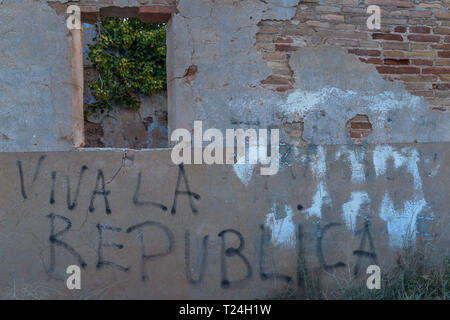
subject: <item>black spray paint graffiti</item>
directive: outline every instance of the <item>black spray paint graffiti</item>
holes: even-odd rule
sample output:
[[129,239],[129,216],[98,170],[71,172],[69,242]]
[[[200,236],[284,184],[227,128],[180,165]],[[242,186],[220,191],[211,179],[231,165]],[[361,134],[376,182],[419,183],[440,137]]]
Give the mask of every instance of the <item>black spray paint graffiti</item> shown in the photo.
[[[97,195],[102,195],[104,199],[105,204],[105,208],[106,214],[111,214],[112,212],[109,206],[108,195],[111,193],[105,189],[105,181],[103,171],[99,168],[98,172],[96,185],[91,197],[89,209],[90,212],[95,212],[94,201]],[[99,187],[101,187],[100,189],[99,191]]]
[[126,273],[129,269],[129,267],[124,267],[120,265],[110,261],[103,260],[103,247],[111,247],[119,249],[123,249],[124,245],[112,242],[104,242],[104,230],[112,231],[117,232],[121,232],[122,230],[121,228],[113,227],[101,224],[97,224],[98,233],[99,233],[98,256],[97,269],[101,269],[102,267],[107,266],[115,268]]
[[[304,246],[303,242],[304,240],[303,229],[300,223],[297,227],[296,239],[297,245],[297,283],[298,287],[305,287],[306,279],[308,272],[306,265],[305,257],[304,252]],[[298,206],[301,207],[301,205]]]
[[[73,202],[71,202],[71,192],[70,179],[67,175],[66,177],[67,189],[67,201],[66,199],[68,209],[70,210],[74,210],[77,205],[78,195],[79,197],[80,187],[81,183],[84,172],[88,170],[88,166],[83,165],[79,174],[78,184],[77,185]],[[97,182],[98,184],[98,179]]]
[[[27,199],[28,197],[25,189],[24,178],[22,163],[19,159],[16,164],[18,168],[21,192],[23,199]],[[38,160],[33,177],[32,184],[35,182],[39,174],[42,164],[46,157],[46,155],[42,155]]]
[[[198,211],[195,207],[192,198],[197,199],[195,200],[200,200],[200,195],[191,191],[189,187],[189,185],[186,173],[183,164],[179,164],[179,172],[176,184],[175,193],[172,207],[171,212],[172,216],[176,214],[176,207],[177,199],[179,195],[186,195],[188,196],[191,209],[192,213],[194,214],[198,213]],[[186,189],[186,191],[182,191],[178,188],[180,188],[181,179],[183,178]]]
[[[217,234],[221,239],[221,288],[230,288],[246,282],[252,278],[252,266],[244,254],[244,238],[237,230],[227,229]],[[157,222],[148,221],[128,228],[125,232],[130,233],[136,230],[141,252],[141,277],[143,281],[149,278],[146,271],[147,262],[170,255],[174,251],[175,240],[171,230],[165,226]],[[56,260],[55,252],[57,247],[65,250],[73,256],[82,268],[86,268],[87,264],[75,249],[61,239],[71,230],[72,226],[70,219],[60,215],[50,214],[50,234],[49,238],[50,246],[50,267],[47,271],[52,274],[55,270]],[[197,270],[193,271],[191,267],[191,238],[190,231],[185,231],[185,267],[187,281],[193,285],[197,285],[204,280],[208,254],[208,234],[201,239],[201,247],[197,252],[199,264]],[[103,248],[115,248],[120,250],[124,248],[122,244],[111,242],[105,242],[104,237],[105,232],[122,232],[121,228],[98,224],[97,229],[99,234],[97,268],[99,271],[105,267],[111,267],[125,272],[130,270],[129,266],[124,266],[103,259]],[[258,259],[259,267],[259,278],[263,280],[280,279],[286,282],[291,282],[293,278],[285,274],[267,271],[266,260],[267,246],[270,241],[270,235],[264,226],[260,226],[261,234]],[[358,276],[363,259],[369,259],[376,264],[376,254],[368,222],[362,229],[354,234],[361,235],[361,242],[358,250],[352,252],[357,258],[354,275]],[[178,196],[184,195],[188,196],[190,208],[193,214],[199,213],[194,204],[194,200],[200,200],[200,195],[191,191],[184,166],[180,164],[178,173],[171,213],[176,214]],[[147,254],[144,238],[144,227],[152,227],[163,231],[167,239],[167,250],[157,253]],[[303,244],[303,233],[302,226],[298,224],[296,233],[297,245],[297,283],[299,287],[304,286],[307,273]],[[322,268],[326,270],[331,270],[346,266],[342,261],[329,265],[323,253],[323,238],[329,229],[341,225],[335,222],[327,225],[317,233],[316,254]],[[106,214],[111,214],[109,199],[110,191],[105,189],[105,181],[103,171],[99,169],[97,175],[96,184],[90,200],[89,212],[95,211],[94,203],[97,195],[103,196]],[[74,210],[77,206],[77,201],[80,194],[84,174],[89,169],[82,165],[73,200],[70,181],[67,176],[67,206],[69,210]],[[136,188],[133,198],[134,206],[155,206],[166,212],[167,207],[154,201],[147,201],[139,200],[143,173],[139,172],[136,183]],[[247,270],[246,275],[238,280],[229,275],[229,266],[236,258],[242,262]],[[27,200],[22,163],[17,160],[22,197]],[[51,182],[50,203],[55,204],[56,172],[51,171]],[[233,235],[238,238],[240,244],[236,247],[227,248],[226,239]],[[37,179],[45,156],[41,156],[37,162],[33,178],[33,183]],[[61,231],[55,232],[57,221],[65,223],[65,227]],[[302,210],[303,206],[298,204],[298,210]],[[181,185],[184,180],[184,190]]]
[[[148,276],[146,270],[146,263],[157,258],[162,257],[169,255],[172,251],[174,246],[174,238],[173,234],[169,228],[162,224],[157,222],[152,221],[148,221],[143,223],[130,227],[125,232],[130,233],[137,229],[138,233],[138,236],[140,244],[141,250],[141,279],[144,281],[148,280]],[[146,227],[152,227],[152,226],[157,228],[163,231],[167,237],[168,243],[167,249],[164,251],[159,253],[155,253],[150,255],[146,254],[145,244],[144,239],[144,232],[143,228]]]
[[[250,279],[252,275],[252,268],[249,262],[246,257],[242,254],[242,250],[243,250],[245,246],[245,242],[243,237],[238,231],[231,229],[222,231],[217,235],[222,238],[221,253],[221,284],[222,288],[229,288],[236,285],[241,284],[246,281]],[[245,277],[239,280],[230,280],[228,276],[226,258],[234,256],[239,257],[245,265],[247,270],[247,273]],[[237,236],[239,240],[239,246],[236,248],[226,248],[226,234],[233,234]]]
[[280,279],[287,282],[289,282],[293,279],[289,276],[277,273],[266,273],[265,270],[264,265],[265,251],[266,243],[270,242],[271,237],[270,233],[266,231],[264,225],[260,225],[261,233],[259,252],[259,268],[260,278],[263,280]]
[[[248,282],[252,279],[253,269],[251,263],[244,254],[245,244],[244,238],[238,230],[226,229],[217,234],[221,238],[220,253],[220,271],[221,277],[220,286],[224,289],[235,288]],[[136,231],[137,238],[141,253],[141,281],[150,280],[147,271],[147,263],[168,256],[174,252],[175,244],[175,236],[167,226],[155,221],[148,221],[126,228],[127,235]],[[88,265],[78,252],[61,238],[72,229],[72,220],[60,215],[50,214],[50,234],[49,238],[50,246],[50,268],[46,271],[50,274],[54,274],[56,263],[56,247],[60,247],[72,255],[84,270]],[[201,238],[201,248],[197,249],[198,263],[196,272],[192,272],[191,245],[191,236],[190,231],[186,230],[184,235],[185,245],[185,273],[187,282],[192,285],[197,285],[204,281],[207,265],[209,234]],[[124,244],[105,241],[105,232],[121,233],[122,228],[97,223],[98,238],[97,257],[97,270],[102,270],[105,266],[125,272],[131,271],[131,266],[123,266],[103,258],[103,248],[111,248],[120,250],[124,249]],[[259,278],[263,281],[278,279],[291,284],[293,277],[280,273],[266,271],[266,263],[267,249],[271,238],[268,230],[261,224],[260,229],[259,250],[255,250],[255,258],[259,265]],[[368,222],[356,234],[363,236],[359,248],[353,252],[358,258],[355,270],[355,278],[361,265],[361,259],[369,257],[376,264],[376,258]],[[297,224],[296,236],[297,240],[296,248],[297,262],[297,287],[306,287],[306,278],[308,274],[305,258],[303,227]],[[341,261],[332,265],[327,264],[322,248],[323,237],[330,228],[339,226],[339,223],[330,223],[321,230],[317,237],[316,255],[323,270],[331,270],[346,266]],[[150,243],[145,243],[144,232],[160,231],[165,235],[157,239],[165,245],[166,249],[150,254],[146,253]],[[247,273],[236,280],[230,272],[230,266],[234,263],[243,264]],[[55,221],[65,222],[65,227],[56,233],[55,229]],[[237,238],[238,246],[228,248],[227,243]],[[367,240],[371,251],[364,251]]]
[[[357,276],[360,270],[363,258],[368,258],[376,265],[378,265],[374,244],[372,238],[369,227],[369,223],[370,222],[366,221],[362,229],[355,232],[355,235],[358,235],[362,234],[359,249],[352,253],[358,257],[356,265],[354,271],[354,275]],[[365,246],[366,244],[366,240],[368,240],[370,251],[364,251]]]
[[[46,217],[50,218],[50,234],[48,240],[50,244],[50,266],[47,273],[53,273],[55,269],[56,260],[55,253],[55,246],[59,246],[65,249],[76,258],[78,263],[83,269],[87,267],[87,263],[83,260],[81,256],[78,252],[65,242],[59,239],[61,237],[71,229],[72,225],[71,220],[63,216],[51,213]],[[55,220],[58,219],[66,223],[66,227],[62,230],[55,233]]]
[[[179,168],[171,212],[172,216],[176,214],[178,197],[183,195],[188,196],[191,212],[197,214],[199,210],[195,207],[193,199],[200,200],[201,196],[197,193],[191,191],[189,184],[187,175],[184,167],[182,164],[177,167]],[[96,196],[103,196],[105,207],[105,211],[108,215],[112,213],[108,197],[110,195],[110,191],[106,189],[105,177],[102,169],[98,169],[97,177],[95,187],[90,198],[89,211],[94,213]],[[72,190],[70,178],[66,175],[66,183],[67,191],[66,202],[69,210],[74,210],[77,206],[82,184],[83,178],[88,169],[87,165],[83,165],[80,171],[73,200],[72,199]],[[142,173],[140,170],[137,177],[135,192],[133,196],[133,204],[138,207],[143,206],[155,206],[164,211],[168,210],[167,206],[155,201],[144,201],[139,199],[139,195],[141,190],[142,178]],[[18,169],[21,193],[24,199],[28,198],[25,186],[22,162],[18,159],[17,164]],[[51,186],[49,203],[53,206],[56,202],[55,197],[57,172],[52,170],[51,175]],[[38,176],[43,162],[46,156],[45,155],[40,157],[36,165],[35,172],[33,178],[33,184]],[[184,183],[185,190],[181,190],[182,180]]]
[[167,207],[159,203],[157,203],[153,201],[140,201],[138,198],[138,197],[141,187],[142,174],[141,169],[138,174],[135,192],[133,198],[133,202],[135,206],[154,206],[158,207],[164,211],[167,211]]
[[329,271],[337,268],[346,267],[345,263],[341,262],[338,262],[332,265],[327,264],[324,257],[323,250],[323,238],[325,234],[329,229],[333,227],[339,226],[342,224],[338,223],[329,223],[331,224],[327,224],[324,228],[320,230],[320,225],[319,223],[318,228],[319,228],[318,233],[316,245],[316,251],[317,257],[323,269]]

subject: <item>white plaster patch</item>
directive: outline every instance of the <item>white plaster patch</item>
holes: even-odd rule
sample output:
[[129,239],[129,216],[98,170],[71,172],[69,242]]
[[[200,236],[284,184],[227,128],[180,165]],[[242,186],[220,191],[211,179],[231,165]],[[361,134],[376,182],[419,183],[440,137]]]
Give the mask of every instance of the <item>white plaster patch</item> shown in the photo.
[[395,209],[394,204],[387,191],[381,204],[379,214],[380,218],[387,222],[388,231],[390,239],[390,245],[394,247],[401,247],[406,244],[406,241],[414,241],[416,236],[416,230],[417,216],[426,209],[428,209],[428,205],[424,198],[421,179],[418,168],[419,156],[417,151],[409,148],[404,148],[400,151],[396,151],[390,146],[377,146],[373,153],[373,161],[377,177],[386,174],[387,162],[391,158],[396,169],[405,166],[410,174],[413,176],[414,190],[414,198],[405,202],[402,209]]
[[347,227],[350,231],[354,232],[356,227],[356,219],[363,205],[370,202],[369,195],[365,192],[352,192],[350,201],[347,202],[342,205],[342,209],[343,213],[342,214]]
[[292,208],[287,205],[284,206],[284,210],[286,214],[285,218],[279,219],[276,218],[278,214],[277,213],[279,209],[278,204],[274,203],[271,209],[271,212],[267,214],[266,219],[266,224],[271,230],[271,241],[274,245],[278,246],[287,247],[293,247],[295,244],[295,226],[293,222],[293,217],[294,213]]
[[400,248],[407,245],[408,241],[415,241],[416,231],[417,216],[428,206],[424,199],[405,201],[403,209],[395,210],[394,205],[387,192],[386,193],[381,204],[380,211],[380,218],[387,222],[387,224],[390,241],[391,246]]
[[420,109],[423,102],[421,97],[411,95],[405,91],[401,96],[391,91],[386,91],[371,95],[363,95],[359,92],[351,90],[343,90],[339,88],[331,87],[326,87],[316,91],[310,91],[296,90],[289,94],[284,104],[280,104],[280,110],[286,114],[294,114],[303,117],[312,110],[316,110],[327,103],[331,98],[335,101],[353,99],[363,99],[368,108],[372,113],[376,113],[378,121],[375,122],[374,127],[382,127],[386,120],[386,116],[389,111],[400,109]]

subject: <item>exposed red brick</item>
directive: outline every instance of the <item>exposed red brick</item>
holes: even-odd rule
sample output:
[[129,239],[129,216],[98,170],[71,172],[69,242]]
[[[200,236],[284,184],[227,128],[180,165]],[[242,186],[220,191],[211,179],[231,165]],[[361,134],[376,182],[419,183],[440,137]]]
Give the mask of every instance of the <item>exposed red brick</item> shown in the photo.
[[409,40],[417,42],[439,42],[440,38],[439,36],[425,35],[409,35],[408,38]]
[[372,127],[371,123],[369,122],[351,122],[351,129],[371,129]]
[[283,77],[271,75],[266,79],[262,81],[261,80],[261,84],[266,85],[271,85],[269,84],[278,85],[290,85],[291,83],[289,79]]
[[405,8],[412,8],[414,7],[414,3],[410,2],[412,1],[404,0],[366,0],[365,3],[365,4],[370,5],[389,6]]
[[361,143],[363,138],[364,138],[370,135],[373,131],[372,126],[367,115],[363,115],[359,114],[354,117],[348,121],[346,126],[350,136],[350,138],[352,138],[355,143]]
[[450,28],[443,28],[439,27],[434,29],[434,33],[437,34],[450,35]]
[[103,7],[99,8],[100,16],[105,17],[115,17],[124,18],[129,17],[134,18],[138,17],[139,9],[138,7],[125,7],[109,6],[107,7]]
[[438,56],[442,58],[450,58],[450,51],[440,51],[439,53],[438,51]]
[[280,44],[276,44],[275,47],[276,50],[279,51],[296,51],[297,49],[297,47],[289,45]]
[[[288,60],[292,51],[298,49],[294,43],[306,41],[312,44],[328,43],[346,48],[349,54],[354,54],[361,62],[375,65],[382,78],[388,81],[403,81],[406,90],[415,95],[422,96],[437,106],[450,105],[450,91],[447,86],[450,82],[450,15],[444,10],[450,6],[450,0],[429,0],[423,1],[407,0],[328,0],[304,0],[299,3],[311,3],[298,8],[296,19],[300,21],[298,25],[283,21],[265,20],[259,24],[260,30],[256,38],[257,46],[261,51],[262,56],[273,70],[273,75],[261,83],[273,90],[288,91],[295,82]],[[365,28],[367,18],[366,7],[371,4],[382,5],[382,29],[372,32]],[[362,127],[356,124],[352,128],[354,137],[361,137]],[[306,32],[304,25],[318,28]],[[345,21],[338,24],[330,20],[345,19]]]
[[420,73],[420,69],[416,67],[391,67],[383,66],[379,66],[377,67],[376,67],[378,71],[379,72],[383,74],[418,74]]
[[432,60],[416,59],[412,59],[411,62],[412,65],[418,65],[433,66],[433,62]]
[[357,49],[349,49],[347,53],[354,54],[362,56],[379,56],[381,55],[380,51],[376,50]]
[[293,89],[293,87],[289,85],[290,86],[281,86],[276,88],[275,90],[278,92],[283,92]]
[[403,37],[401,35],[393,34],[386,34],[376,33],[372,35],[372,38],[375,40],[381,40],[398,41],[403,41]]
[[139,6],[139,12],[138,16],[141,21],[148,23],[164,23],[168,21],[172,15],[172,14],[176,13],[176,7],[172,6]]
[[432,45],[433,50],[434,49],[443,50],[450,50],[450,44],[438,44],[436,45]]
[[401,33],[405,33],[407,30],[407,28],[402,26],[397,26],[396,28],[395,26],[394,32]]
[[363,58],[359,58],[360,60],[360,61],[371,64],[383,64],[383,61],[381,59],[377,58],[366,58],[368,59]]
[[450,74],[450,68],[426,68],[422,70],[423,75],[424,74]]
[[409,65],[409,59],[384,59],[384,64],[387,65]]
[[409,28],[409,31],[412,33],[418,33],[429,34],[431,30],[431,28],[423,26],[413,26]]

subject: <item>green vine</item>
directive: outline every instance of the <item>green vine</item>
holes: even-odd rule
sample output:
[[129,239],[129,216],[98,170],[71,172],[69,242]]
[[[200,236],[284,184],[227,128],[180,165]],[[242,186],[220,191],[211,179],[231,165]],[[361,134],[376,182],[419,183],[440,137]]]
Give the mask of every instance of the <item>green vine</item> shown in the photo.
[[104,18],[96,26],[97,31],[93,44],[89,46],[88,55],[99,75],[98,79],[88,84],[95,101],[87,105],[88,109],[93,112],[100,110],[110,109],[114,104],[126,108],[135,109],[139,108],[139,98],[141,94],[150,96],[166,89],[166,26],[162,24],[149,24],[133,18]]

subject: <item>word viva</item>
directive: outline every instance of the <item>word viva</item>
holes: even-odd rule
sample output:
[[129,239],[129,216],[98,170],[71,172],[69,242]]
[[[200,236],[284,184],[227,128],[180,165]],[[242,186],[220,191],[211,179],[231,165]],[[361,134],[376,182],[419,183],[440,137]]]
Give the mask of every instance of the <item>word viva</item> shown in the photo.
[[[278,173],[279,167],[279,129],[270,129],[270,144],[268,144],[268,137],[269,131],[266,129],[259,129],[258,132],[254,129],[225,129],[225,145],[223,135],[221,130],[217,129],[208,129],[203,133],[202,121],[194,121],[194,129],[193,140],[189,130],[181,128],[174,130],[171,136],[171,142],[178,142],[174,147],[171,154],[171,158],[174,164],[192,164],[192,140],[193,142],[193,151],[194,159],[193,164],[206,164],[210,165],[215,164],[242,165],[246,164],[255,165],[259,163],[263,165],[269,165],[269,167],[261,167],[260,171],[261,175],[274,175]],[[204,149],[203,142],[210,142]],[[246,161],[246,151],[248,151],[248,161]],[[225,148],[225,162],[224,159],[224,146]],[[248,140],[248,147],[245,146]],[[268,153],[270,148],[270,156]]]

